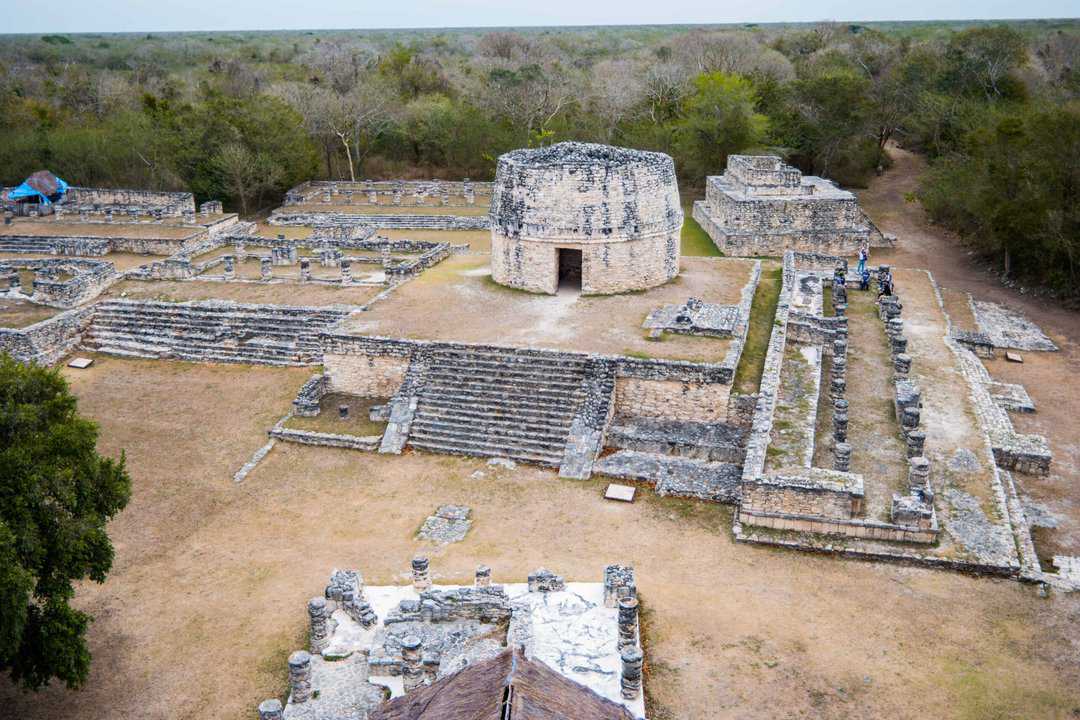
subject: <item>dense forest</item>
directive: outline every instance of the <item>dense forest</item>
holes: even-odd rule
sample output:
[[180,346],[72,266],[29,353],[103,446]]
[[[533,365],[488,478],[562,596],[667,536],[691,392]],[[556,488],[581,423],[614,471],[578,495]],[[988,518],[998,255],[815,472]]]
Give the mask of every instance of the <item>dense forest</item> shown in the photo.
[[497,155],[511,148],[577,139],[661,150],[674,156],[687,196],[701,192],[705,175],[719,172],[731,152],[770,151],[803,169],[856,188],[887,166],[890,141],[925,154],[931,163],[918,195],[932,217],[1001,262],[1003,270],[1076,293],[1080,272],[1080,21],[1033,21],[1009,23],[898,23],[681,27],[609,27],[512,30],[235,32],[132,35],[0,36],[0,183],[14,184],[33,171],[47,167],[75,184],[191,189],[201,198],[223,198],[234,209],[250,214],[277,202],[285,189],[309,177],[491,177]]

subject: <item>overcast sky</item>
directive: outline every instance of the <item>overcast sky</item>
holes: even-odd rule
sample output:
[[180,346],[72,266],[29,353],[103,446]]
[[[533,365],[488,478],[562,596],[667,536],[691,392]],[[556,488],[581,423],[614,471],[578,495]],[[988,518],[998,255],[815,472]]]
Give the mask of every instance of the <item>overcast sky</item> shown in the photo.
[[1076,17],[1080,6],[1076,0],[909,0],[905,2],[871,2],[867,0],[819,0],[815,2],[770,0],[447,0],[324,0],[279,2],[272,0],[57,0],[43,3],[13,0],[0,11],[0,33],[167,31],[200,30],[454,27],[564,25],[777,22],[832,20],[885,20],[1048,18]]

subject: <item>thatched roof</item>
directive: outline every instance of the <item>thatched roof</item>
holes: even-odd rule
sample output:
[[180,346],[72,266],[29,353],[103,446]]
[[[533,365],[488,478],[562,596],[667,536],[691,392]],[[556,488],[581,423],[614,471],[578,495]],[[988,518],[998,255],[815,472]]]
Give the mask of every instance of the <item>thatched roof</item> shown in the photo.
[[526,659],[519,650],[508,649],[493,658],[467,667],[458,672],[383,704],[369,715],[369,720],[635,720],[625,707],[600,696],[588,688],[567,678],[540,662]]

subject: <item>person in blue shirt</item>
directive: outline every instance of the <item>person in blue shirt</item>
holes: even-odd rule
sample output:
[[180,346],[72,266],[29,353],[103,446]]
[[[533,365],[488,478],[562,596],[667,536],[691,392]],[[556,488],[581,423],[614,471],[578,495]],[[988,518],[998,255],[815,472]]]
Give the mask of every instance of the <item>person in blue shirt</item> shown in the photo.
[[870,286],[871,274],[869,270],[863,267],[860,273],[860,282],[859,287],[860,291],[868,291]]

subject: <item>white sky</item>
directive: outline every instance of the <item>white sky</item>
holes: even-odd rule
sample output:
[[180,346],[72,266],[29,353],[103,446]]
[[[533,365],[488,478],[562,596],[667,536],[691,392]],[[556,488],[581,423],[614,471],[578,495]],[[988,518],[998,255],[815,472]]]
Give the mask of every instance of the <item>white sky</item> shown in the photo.
[[171,31],[194,30],[232,30],[453,27],[577,25],[676,24],[758,22],[983,19],[1077,17],[1080,6],[1076,0],[909,0],[905,2],[873,2],[869,0],[786,0],[405,0],[317,0],[281,2],[274,0],[61,0],[43,3],[15,1],[5,3],[0,15],[0,33]]

